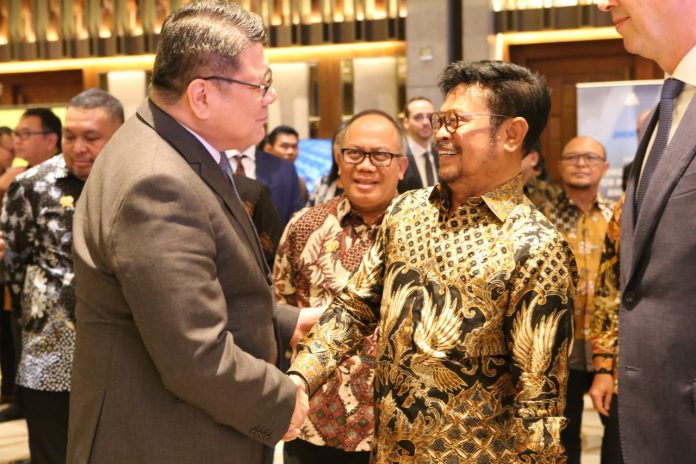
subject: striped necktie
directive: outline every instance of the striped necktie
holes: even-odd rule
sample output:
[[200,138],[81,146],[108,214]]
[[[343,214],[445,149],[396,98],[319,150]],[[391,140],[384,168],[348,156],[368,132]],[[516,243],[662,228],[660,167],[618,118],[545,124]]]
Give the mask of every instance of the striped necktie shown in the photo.
[[673,101],[680,93],[684,86],[684,82],[673,78],[667,78],[664,83],[661,94],[659,106],[659,118],[657,132],[648,158],[644,165],[643,170],[636,193],[635,206],[635,217],[639,214],[641,205],[645,197],[647,189],[659,162],[667,146],[669,137],[672,120],[673,106]]

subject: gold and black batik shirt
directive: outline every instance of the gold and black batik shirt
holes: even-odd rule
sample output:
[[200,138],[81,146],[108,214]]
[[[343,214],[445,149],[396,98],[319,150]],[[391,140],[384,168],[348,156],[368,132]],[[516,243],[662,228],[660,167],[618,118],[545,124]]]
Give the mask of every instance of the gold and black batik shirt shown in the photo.
[[375,241],[350,281],[299,346],[299,353],[290,370],[306,379],[312,393],[320,388],[341,360],[358,350],[364,338],[377,329],[375,383],[375,435],[372,452],[373,463],[470,463],[565,462],[559,433],[564,426],[565,389],[569,348],[572,340],[572,298],[577,277],[572,252],[560,235],[524,196],[519,176],[480,197],[471,198],[450,215],[449,191],[443,185],[412,191],[398,198],[387,213]]

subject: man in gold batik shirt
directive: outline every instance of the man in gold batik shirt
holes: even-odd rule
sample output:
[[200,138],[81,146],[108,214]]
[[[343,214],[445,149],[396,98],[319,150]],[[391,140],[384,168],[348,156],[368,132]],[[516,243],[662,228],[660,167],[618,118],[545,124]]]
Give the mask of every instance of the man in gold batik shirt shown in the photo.
[[580,433],[584,402],[583,398],[590,388],[593,376],[591,348],[589,341],[589,334],[594,305],[595,285],[598,273],[601,254],[608,223],[612,214],[613,202],[603,197],[599,192],[599,184],[608,167],[605,149],[598,141],[590,137],[580,136],[572,139],[564,146],[559,163],[562,192],[553,200],[544,204],[540,209],[553,225],[569,243],[576,259],[579,277],[574,302],[574,341],[569,361],[569,375],[565,415],[568,419],[568,426],[561,437],[568,456],[568,464],[579,464],[581,451]]
[[611,220],[608,225],[600,261],[595,294],[590,337],[591,342],[594,376],[589,392],[596,410],[601,414],[600,418],[604,426],[601,450],[601,464],[623,464],[619,434],[618,411],[618,331],[620,300],[620,264],[619,259],[621,212],[625,198],[623,194],[616,203]]
[[446,101],[433,118],[442,183],[433,188],[411,191],[397,198],[385,216],[375,242],[346,287],[299,346],[299,353],[288,374],[303,377],[310,392],[318,390],[341,360],[357,351],[364,338],[379,328],[375,351],[375,436],[372,451],[373,463],[472,463],[564,462],[560,433],[563,428],[568,351],[572,336],[572,303],[576,276],[572,252],[556,231],[524,196],[519,173],[522,156],[534,143],[545,126],[550,104],[549,89],[540,77],[519,66],[500,62],[452,63],[439,82]]

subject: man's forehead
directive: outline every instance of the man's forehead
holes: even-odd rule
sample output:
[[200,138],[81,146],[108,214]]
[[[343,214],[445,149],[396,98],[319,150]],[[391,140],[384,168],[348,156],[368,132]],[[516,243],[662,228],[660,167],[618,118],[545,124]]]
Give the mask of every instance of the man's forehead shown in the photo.
[[41,120],[38,116],[30,115],[28,116],[22,116],[19,121],[18,123],[18,127],[21,126],[40,126],[41,124]]
[[283,133],[279,133],[276,138],[276,143],[286,143],[291,142],[296,143],[298,140],[297,136],[293,134]]
[[433,113],[434,109],[433,105],[427,100],[415,100],[408,105],[410,114],[429,113]]
[[451,90],[446,96],[442,108],[445,108],[465,104],[467,105],[488,106],[488,96],[489,90],[479,85],[473,84],[475,85],[460,84]]

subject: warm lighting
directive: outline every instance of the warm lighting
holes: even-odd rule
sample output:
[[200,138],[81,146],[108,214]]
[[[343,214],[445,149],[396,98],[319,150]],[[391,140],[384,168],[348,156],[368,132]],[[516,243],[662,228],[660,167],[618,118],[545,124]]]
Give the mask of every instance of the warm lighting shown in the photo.
[[126,56],[95,58],[73,59],[62,59],[31,61],[16,61],[0,63],[0,74],[41,72],[50,71],[85,69],[93,68],[110,70],[123,69],[150,69],[154,61],[154,55],[148,55]]
[[[405,43],[401,41],[387,41],[366,43],[310,46],[279,48],[269,48],[264,51],[270,62],[309,61],[325,58],[348,59],[357,56],[396,56],[405,54]],[[0,63],[0,74],[41,72],[50,71],[84,69],[113,70],[144,69],[151,69],[154,62],[154,54],[141,55],[68,59],[60,59],[33,61],[16,61]]]
[[379,42],[323,45],[266,49],[265,54],[271,62],[276,61],[310,61],[322,58],[351,58],[356,55],[365,56],[392,56],[405,54],[405,42],[401,41],[387,41]]
[[599,40],[620,39],[621,37],[613,27],[601,27],[596,28],[587,28],[543,31],[502,33],[496,34],[495,47],[495,59],[506,59],[508,47],[512,45],[519,45],[547,43],[569,42]]
[[491,0],[491,8],[495,11],[508,11],[545,8],[562,7],[573,6],[594,5],[598,4],[601,0]]

